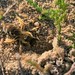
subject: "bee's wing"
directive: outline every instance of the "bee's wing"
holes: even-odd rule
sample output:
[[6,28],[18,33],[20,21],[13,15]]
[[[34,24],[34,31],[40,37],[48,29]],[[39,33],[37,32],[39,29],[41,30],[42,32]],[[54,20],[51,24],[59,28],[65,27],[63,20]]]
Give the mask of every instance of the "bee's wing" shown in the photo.
[[25,36],[29,36],[33,37],[32,33],[28,31],[24,31],[21,33]]

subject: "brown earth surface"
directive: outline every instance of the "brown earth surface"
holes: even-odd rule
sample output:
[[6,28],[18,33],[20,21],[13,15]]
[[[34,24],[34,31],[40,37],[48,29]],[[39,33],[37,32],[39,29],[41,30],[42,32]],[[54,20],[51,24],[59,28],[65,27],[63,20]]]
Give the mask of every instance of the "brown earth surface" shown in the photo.
[[[59,46],[58,47],[57,39],[57,35],[56,28],[52,20],[39,20],[38,18],[41,14],[37,12],[35,8],[28,4],[26,0],[0,0],[0,15],[3,14],[4,16],[2,20],[0,20],[0,75],[75,75],[75,49],[71,47],[74,41],[75,41],[75,37],[72,41],[67,38],[72,37],[72,33],[70,32],[74,32],[75,34],[75,1],[73,0],[66,0],[67,4],[69,4],[68,8],[67,9],[67,15],[66,19],[64,23],[62,23],[62,30],[61,35],[62,39]],[[7,34],[8,29],[9,25],[11,27],[12,25],[16,27],[22,31],[28,31],[30,35],[33,35],[33,37],[37,38],[36,42],[34,43],[32,40],[32,46],[28,44],[30,43],[28,42],[26,42],[24,46],[21,42],[16,41]],[[53,5],[51,4],[53,0],[35,0],[33,1],[37,1],[40,6],[47,9],[53,7]],[[10,40],[8,39],[9,37],[10,39]],[[21,40],[24,38],[20,39]]]

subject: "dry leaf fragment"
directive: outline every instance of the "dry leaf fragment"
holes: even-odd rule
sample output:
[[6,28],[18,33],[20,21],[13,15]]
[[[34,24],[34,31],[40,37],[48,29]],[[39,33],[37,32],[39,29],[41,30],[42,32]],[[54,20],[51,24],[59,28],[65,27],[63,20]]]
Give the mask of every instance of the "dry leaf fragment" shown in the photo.
[[38,31],[36,30],[40,27],[35,27],[30,30],[32,31]]
[[21,16],[25,18],[28,18],[28,15],[24,13],[22,13]]
[[3,10],[0,10],[0,15],[3,15],[4,14]]
[[15,17],[17,18],[21,28],[22,30],[24,26],[24,21],[18,16]]
[[33,37],[32,33],[28,31],[23,31],[22,34],[26,35],[24,36],[29,36]]

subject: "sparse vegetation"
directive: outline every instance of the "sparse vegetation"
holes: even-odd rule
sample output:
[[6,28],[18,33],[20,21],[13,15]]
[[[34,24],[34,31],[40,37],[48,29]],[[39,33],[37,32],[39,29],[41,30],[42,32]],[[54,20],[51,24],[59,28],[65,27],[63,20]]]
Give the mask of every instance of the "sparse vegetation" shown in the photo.
[[[61,40],[61,25],[64,21],[66,18],[66,16],[67,12],[66,14],[67,6],[67,5],[65,1],[63,0],[54,0],[53,4],[54,2],[55,4],[53,5],[57,6],[55,8],[45,9],[41,8],[43,7],[37,6],[39,5],[35,2],[32,1],[34,0],[27,0],[29,4],[33,6],[34,8],[41,13],[41,16],[39,16],[39,19],[45,20],[46,19],[50,19],[54,20],[54,24],[57,30],[58,37],[57,35],[59,43]],[[40,8],[37,8],[38,7]],[[39,11],[39,10],[40,10],[41,11]]]
[[75,75],[75,62],[75,22],[75,4],[74,0],[0,0],[0,75],[68,75],[73,73],[73,75]]
[[25,0],[32,6],[40,13],[42,12],[42,7],[39,6],[37,2],[33,2],[33,0]]

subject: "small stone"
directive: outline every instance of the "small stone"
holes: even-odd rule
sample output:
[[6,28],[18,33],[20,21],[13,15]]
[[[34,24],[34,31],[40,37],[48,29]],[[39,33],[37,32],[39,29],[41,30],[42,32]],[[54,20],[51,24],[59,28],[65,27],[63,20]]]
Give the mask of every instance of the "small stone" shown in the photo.
[[39,27],[39,22],[35,22],[34,25],[34,26]]

